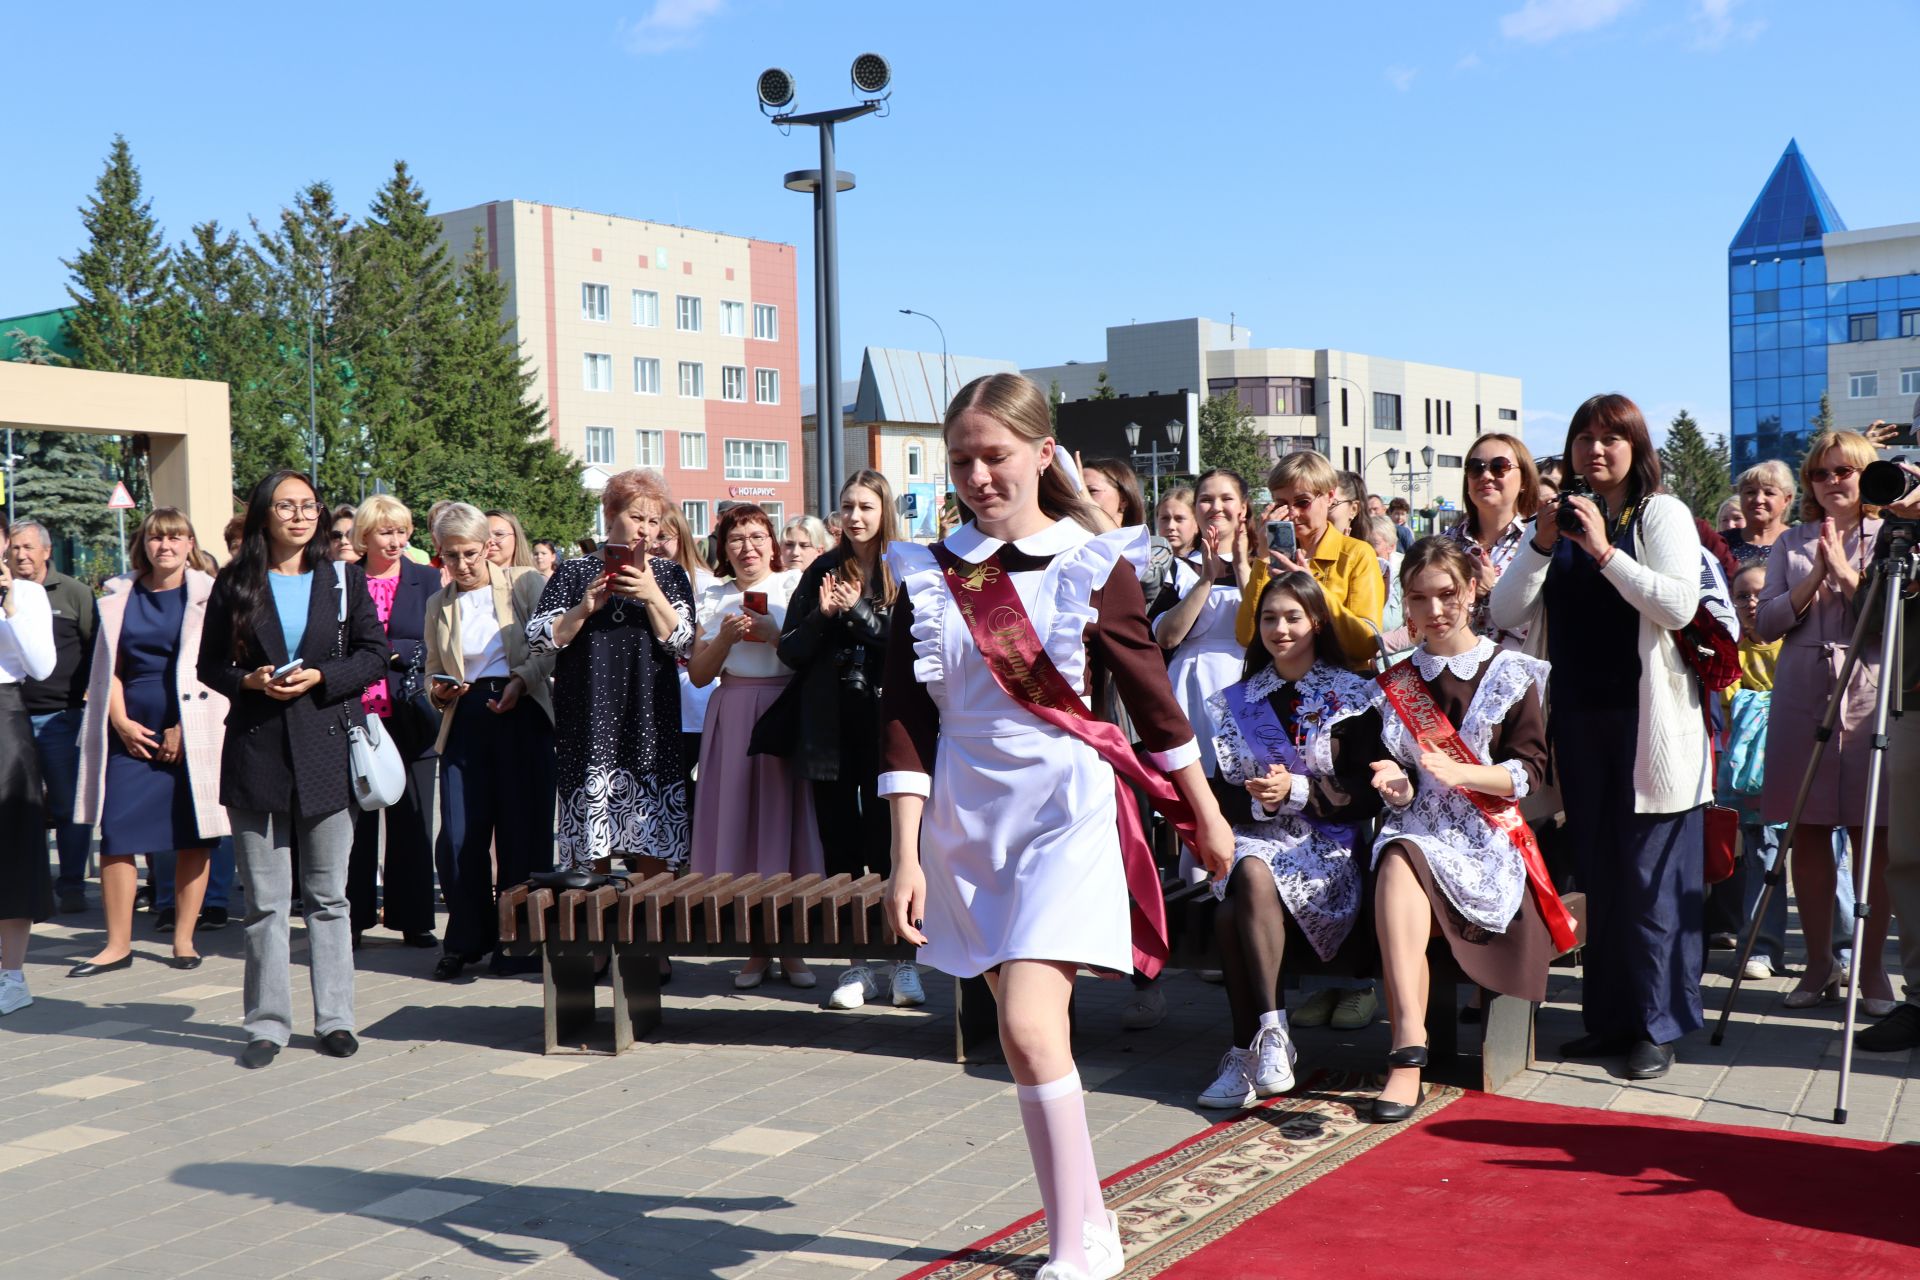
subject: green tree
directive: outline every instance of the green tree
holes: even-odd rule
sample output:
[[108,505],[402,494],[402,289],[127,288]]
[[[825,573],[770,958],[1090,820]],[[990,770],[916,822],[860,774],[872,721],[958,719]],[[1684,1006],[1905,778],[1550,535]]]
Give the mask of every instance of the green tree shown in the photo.
[[6,331],[5,336],[12,344],[13,353],[9,358],[10,362],[47,366],[67,365],[71,362],[64,356],[54,351],[46,338],[15,328]]
[[1252,488],[1261,485],[1272,461],[1271,450],[1266,437],[1252,423],[1253,413],[1240,400],[1236,392],[1208,396],[1202,403],[1200,414],[1200,465],[1205,470],[1224,468],[1237,472]]
[[1058,379],[1051,379],[1047,397],[1052,428],[1057,434],[1058,428],[1058,417],[1059,407],[1064,398]]
[[1107,371],[1103,369],[1097,376],[1095,390],[1090,398],[1096,400],[1109,400],[1118,398],[1118,391],[1110,385]]
[[1835,430],[1835,423],[1828,391],[1823,391],[1820,396],[1818,413],[1810,422],[1815,432],[1823,432]]
[[1721,503],[1731,494],[1730,457],[1725,439],[1721,437],[1709,443],[1690,414],[1683,408],[1671,423],[1666,443],[1660,450],[1662,473],[1668,490],[1687,504],[1697,517],[1712,521]]

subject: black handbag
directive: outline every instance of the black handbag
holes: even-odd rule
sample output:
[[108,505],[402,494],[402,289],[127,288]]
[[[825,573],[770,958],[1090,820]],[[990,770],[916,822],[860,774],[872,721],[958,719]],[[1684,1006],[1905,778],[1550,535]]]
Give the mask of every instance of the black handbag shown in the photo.
[[428,695],[424,667],[425,646],[421,645],[404,670],[400,684],[400,707],[395,710],[409,718],[411,728],[417,735],[415,740],[430,744],[437,742],[441,724],[442,712],[433,703]]

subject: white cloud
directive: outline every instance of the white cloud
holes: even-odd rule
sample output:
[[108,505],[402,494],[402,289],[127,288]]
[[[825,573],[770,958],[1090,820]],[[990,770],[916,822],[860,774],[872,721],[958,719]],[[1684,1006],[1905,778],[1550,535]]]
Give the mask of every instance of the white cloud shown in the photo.
[[659,54],[687,47],[695,43],[702,24],[722,11],[727,0],[655,0],[653,8],[643,17],[625,26],[626,44],[632,52],[645,55]]
[[1477,52],[1469,52],[1458,60],[1452,69],[1456,72],[1463,72],[1477,70],[1482,67],[1482,61]]
[[1591,31],[1612,23],[1635,4],[1638,0],[1526,0],[1521,8],[1500,17],[1500,31],[1507,39],[1534,44],[1545,44],[1564,36]]
[[1408,92],[1418,74],[1418,69],[1395,66],[1386,69],[1384,73],[1385,78],[1398,91],[1404,93]]
[[1695,48],[1710,51],[1717,50],[1731,41],[1752,41],[1766,28],[1766,19],[1759,18],[1743,21],[1737,18],[1736,12],[1746,0],[1694,0],[1688,19],[1693,31]]

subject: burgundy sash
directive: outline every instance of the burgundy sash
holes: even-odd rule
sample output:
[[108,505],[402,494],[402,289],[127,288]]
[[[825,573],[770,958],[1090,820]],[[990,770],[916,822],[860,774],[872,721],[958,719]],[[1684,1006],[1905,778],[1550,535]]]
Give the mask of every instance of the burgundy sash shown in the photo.
[[978,565],[968,565],[940,543],[930,548],[943,571],[944,580],[995,681],[1006,694],[1044,720],[1093,748],[1115,771],[1119,838],[1130,902],[1130,916],[1135,968],[1149,977],[1157,975],[1169,954],[1164,902],[1158,873],[1128,781],[1139,787],[1191,846],[1197,833],[1191,809],[1164,774],[1142,762],[1118,726],[1096,719],[1047,655],[1018,594],[995,555]]
[[[1577,946],[1576,923],[1555,890],[1533,833],[1514,801],[1467,788],[1459,788],[1490,825],[1507,835],[1522,856],[1532,896],[1558,950],[1563,954]],[[1461,764],[1482,765],[1434,700],[1426,683],[1420,678],[1411,661],[1402,661],[1376,677],[1387,699],[1418,745],[1441,752]]]

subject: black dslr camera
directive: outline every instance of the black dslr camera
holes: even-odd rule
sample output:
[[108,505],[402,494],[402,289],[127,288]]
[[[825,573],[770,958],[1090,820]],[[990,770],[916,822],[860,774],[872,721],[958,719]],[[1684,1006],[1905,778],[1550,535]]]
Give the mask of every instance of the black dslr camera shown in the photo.
[[1577,495],[1586,497],[1597,507],[1603,529],[1610,521],[1610,513],[1604,499],[1593,490],[1583,477],[1576,473],[1569,473],[1560,491],[1562,500],[1556,507],[1555,518],[1558,529],[1564,533],[1579,534],[1583,527],[1577,511],[1565,502],[1565,498]]

